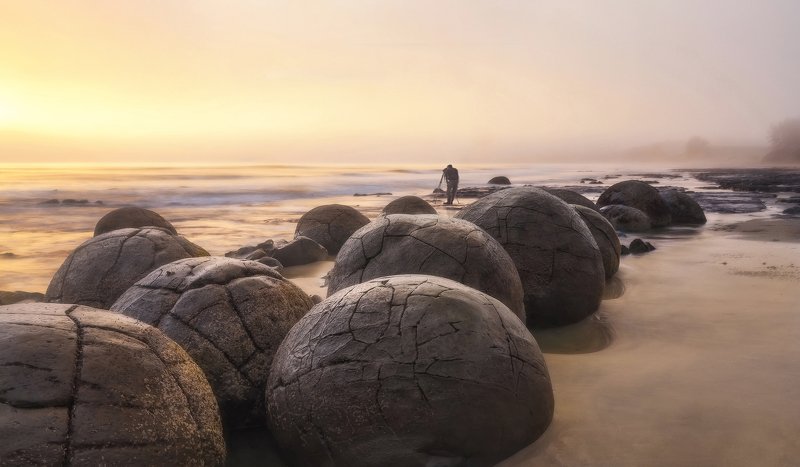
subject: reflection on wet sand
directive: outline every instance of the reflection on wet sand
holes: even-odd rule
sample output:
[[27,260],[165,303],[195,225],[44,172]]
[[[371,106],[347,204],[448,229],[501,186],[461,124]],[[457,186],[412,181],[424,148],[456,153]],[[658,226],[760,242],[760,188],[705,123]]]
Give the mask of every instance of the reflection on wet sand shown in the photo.
[[547,354],[579,354],[597,352],[603,350],[611,344],[614,338],[614,331],[609,319],[603,312],[600,311],[575,324],[555,328],[539,329],[532,329],[531,331],[543,352]]

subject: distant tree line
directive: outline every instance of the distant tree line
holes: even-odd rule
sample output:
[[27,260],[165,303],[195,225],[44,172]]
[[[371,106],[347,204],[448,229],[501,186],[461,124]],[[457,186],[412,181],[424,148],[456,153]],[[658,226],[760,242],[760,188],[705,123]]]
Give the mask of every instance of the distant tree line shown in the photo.
[[771,148],[770,152],[766,155],[764,160],[768,162],[800,162],[800,118],[791,118],[783,121],[774,126],[771,130],[770,136]]

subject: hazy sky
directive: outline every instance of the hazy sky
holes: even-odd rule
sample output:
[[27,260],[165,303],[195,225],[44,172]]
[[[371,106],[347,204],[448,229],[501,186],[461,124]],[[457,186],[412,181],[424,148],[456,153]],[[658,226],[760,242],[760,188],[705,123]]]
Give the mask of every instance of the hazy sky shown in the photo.
[[697,0],[693,1],[599,0],[576,1],[432,0],[313,1],[199,0],[0,0],[0,162],[59,161],[259,161],[263,162],[362,161],[430,161],[432,157],[509,159],[561,150],[619,147],[659,141],[682,141],[699,134],[715,142],[764,143],[770,124],[800,112],[800,1]]

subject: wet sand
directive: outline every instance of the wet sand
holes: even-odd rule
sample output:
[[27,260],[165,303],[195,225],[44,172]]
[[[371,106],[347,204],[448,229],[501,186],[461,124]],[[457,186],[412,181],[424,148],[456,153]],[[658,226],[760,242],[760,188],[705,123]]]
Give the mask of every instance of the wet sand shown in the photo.
[[[573,347],[584,353],[566,354],[547,351],[553,336],[538,332],[555,388],[556,408],[552,425],[538,441],[500,464],[505,467],[535,465],[651,466],[702,465],[794,465],[800,456],[800,427],[800,283],[800,243],[746,240],[727,232],[704,229],[691,238],[661,239],[655,253],[623,259],[619,275],[625,286],[624,296],[603,302],[598,320],[602,325],[586,326],[574,335],[560,329],[561,351],[569,340],[609,343],[587,354],[578,342]],[[796,271],[792,274],[764,274],[770,271]]]

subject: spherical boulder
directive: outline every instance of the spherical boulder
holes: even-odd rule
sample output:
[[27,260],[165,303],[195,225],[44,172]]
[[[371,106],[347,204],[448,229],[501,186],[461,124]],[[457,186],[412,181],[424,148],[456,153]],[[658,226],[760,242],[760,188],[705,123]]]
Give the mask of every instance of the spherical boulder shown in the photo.
[[356,232],[344,244],[329,275],[329,295],[342,289],[373,278],[399,274],[426,274],[448,278],[488,294],[502,302],[525,321],[522,284],[513,261],[498,242],[475,224],[459,219],[454,219],[432,215],[414,215],[396,214],[379,218]]
[[358,229],[369,223],[369,219],[354,208],[337,204],[318,206],[304,214],[299,220],[294,235],[308,237],[326,248],[329,253],[333,255],[337,254],[344,242]]
[[510,185],[511,183],[510,179],[508,177],[504,176],[497,176],[492,178],[486,183],[491,184],[506,185]]
[[138,228],[150,226],[162,228],[173,234],[178,234],[173,225],[156,212],[138,207],[123,207],[111,211],[103,216],[97,223],[94,230],[94,237],[115,230],[126,228]]
[[527,324],[534,326],[550,326],[574,323],[593,313],[599,307],[604,287],[604,270],[601,254],[589,228],[570,205],[540,189],[532,187],[521,187],[503,190],[480,199],[462,209],[456,216],[474,223],[498,240],[515,263],[523,285]]
[[600,207],[611,205],[622,205],[635,208],[643,212],[648,216],[653,227],[662,227],[671,224],[671,217],[670,210],[667,204],[656,189],[650,185],[644,182],[636,180],[627,180],[613,185],[604,191],[600,196],[596,204]]
[[70,254],[52,278],[45,295],[46,301],[52,302],[78,304],[107,309],[124,292],[137,281],[161,265],[180,259],[207,254],[204,250],[185,239],[160,228],[149,227],[138,229],[120,229],[96,236],[82,244]]
[[543,190],[569,204],[583,206],[591,209],[598,212],[599,210],[596,204],[581,194],[572,190],[559,188],[542,188]]
[[424,465],[437,466],[461,465],[490,466],[533,442],[548,427],[553,415],[553,394],[548,372],[536,341],[520,320],[499,301],[454,281],[432,276],[403,275],[375,279],[340,291],[314,307],[289,333],[277,352],[267,386],[268,424],[278,443],[301,465],[394,466]]
[[650,230],[652,227],[649,217],[641,211],[632,207],[621,205],[608,205],[600,208],[600,212],[612,225],[617,230],[627,232],[642,232]]
[[225,446],[216,400],[202,372],[183,349],[152,327],[118,314],[77,305],[36,303],[0,307],[0,435],[0,465],[222,465],[225,460]]
[[223,257],[183,259],[160,267],[134,285],[114,303],[110,309],[155,326],[184,348],[205,373],[215,393],[226,426],[237,428],[264,424],[263,391],[274,354],[287,332],[313,305],[310,298],[299,288],[269,267],[260,263]]
[[601,254],[603,262],[606,281],[609,280],[618,271],[621,252],[621,245],[617,234],[613,226],[603,215],[592,209],[578,205],[572,205],[577,212],[586,224],[593,236],[597,244]]
[[437,214],[437,210],[426,201],[416,196],[404,196],[394,200],[386,205],[382,210],[382,214],[386,215],[391,214]]
[[673,224],[705,224],[707,220],[702,207],[688,194],[672,189],[660,192],[661,197],[666,203],[670,211]]

